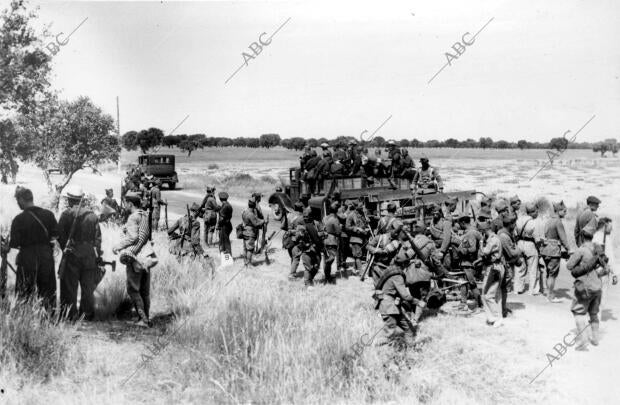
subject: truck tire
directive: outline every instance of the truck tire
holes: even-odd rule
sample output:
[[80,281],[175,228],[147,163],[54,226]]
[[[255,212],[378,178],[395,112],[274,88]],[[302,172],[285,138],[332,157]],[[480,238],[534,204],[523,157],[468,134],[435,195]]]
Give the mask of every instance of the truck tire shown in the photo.
[[172,182],[170,182],[168,183],[168,187],[170,190],[174,190],[176,186],[176,183]]

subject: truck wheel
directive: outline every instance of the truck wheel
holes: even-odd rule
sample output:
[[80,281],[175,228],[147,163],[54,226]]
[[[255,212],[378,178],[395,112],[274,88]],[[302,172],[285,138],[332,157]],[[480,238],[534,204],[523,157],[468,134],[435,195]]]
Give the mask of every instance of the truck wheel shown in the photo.
[[176,185],[177,184],[173,182],[169,182],[171,183],[168,183],[168,186],[170,190],[174,190]]

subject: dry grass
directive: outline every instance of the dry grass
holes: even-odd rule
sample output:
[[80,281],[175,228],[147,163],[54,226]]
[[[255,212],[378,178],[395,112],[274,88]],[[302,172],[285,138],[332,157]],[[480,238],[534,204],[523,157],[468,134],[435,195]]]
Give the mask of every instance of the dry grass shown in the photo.
[[260,192],[265,195],[274,191],[276,184],[280,182],[275,178],[269,175],[264,175],[257,177],[244,172],[232,173],[228,171],[216,173],[207,171],[205,174],[186,174],[182,176],[181,187],[187,190],[195,190],[203,192],[206,186],[211,185],[222,191],[226,191],[231,195],[249,195],[249,193],[255,191]]

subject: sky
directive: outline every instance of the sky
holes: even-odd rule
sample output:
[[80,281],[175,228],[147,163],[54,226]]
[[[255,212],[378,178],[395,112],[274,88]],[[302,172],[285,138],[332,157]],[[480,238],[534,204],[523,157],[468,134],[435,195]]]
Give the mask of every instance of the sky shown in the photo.
[[[620,136],[620,49],[615,42],[620,36],[620,2],[612,0],[471,1],[367,1],[137,2],[38,2],[40,23],[51,23],[50,31],[62,40],[82,23],[55,55],[52,84],[68,100],[84,94],[116,118],[116,96],[120,98],[120,131],[139,130],[154,126],[168,134],[182,121],[175,133],[203,133],[209,136],[254,137],[275,132],[285,138],[297,136],[333,138],[342,135],[358,137],[364,130],[372,133],[389,118],[377,134],[387,139],[477,139],[484,136],[511,141],[524,140],[545,142],[570,130],[574,133],[594,116],[575,141],[591,142]],[[271,42],[256,55],[248,46],[271,37]],[[459,55],[451,46],[464,38],[468,43]],[[432,78],[447,62],[447,51],[455,56],[436,77]],[[484,27],[472,44],[470,38]]]

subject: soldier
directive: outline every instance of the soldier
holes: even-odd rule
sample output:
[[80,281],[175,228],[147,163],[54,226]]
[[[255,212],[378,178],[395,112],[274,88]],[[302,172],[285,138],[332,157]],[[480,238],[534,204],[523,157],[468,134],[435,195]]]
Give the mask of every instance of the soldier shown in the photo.
[[256,247],[256,242],[260,230],[264,224],[264,220],[259,218],[256,208],[256,202],[253,198],[248,201],[248,208],[242,213],[244,244],[244,260],[245,266],[253,265],[253,254]]
[[442,179],[436,168],[430,167],[429,160],[426,156],[420,159],[421,168],[415,173],[412,186],[415,194],[427,194],[439,192],[442,193],[444,187]]
[[302,179],[306,182],[308,186],[308,190],[310,194],[315,194],[315,190],[317,175],[317,166],[321,159],[318,156],[317,152],[313,149],[310,153],[310,158],[306,161],[305,166],[305,171]]
[[387,212],[379,221],[377,227],[377,234],[389,233],[392,229],[402,225],[402,221],[399,220],[395,215],[397,208],[395,202],[390,202],[387,206]]
[[338,161],[341,165],[347,158],[347,154],[345,150],[344,151],[342,145],[338,144],[340,145],[336,145],[333,155],[333,157],[334,161]]
[[495,202],[495,209],[497,213],[497,217],[491,221],[491,227],[493,232],[497,234],[499,230],[503,228],[503,220],[509,213],[509,209],[508,205],[505,200],[502,199]]
[[[63,313],[67,313],[69,319],[76,319],[78,315],[84,315],[86,320],[92,320],[94,316],[94,294],[97,284],[98,263],[101,259],[102,252],[101,245],[101,232],[98,218],[89,208],[78,208],[84,195],[80,187],[71,187],[67,188],[66,195],[68,207],[60,216],[58,224],[60,245],[63,250],[63,264],[59,270],[60,286],[60,302]],[[78,284],[81,291],[80,307],[77,309],[77,294]]]
[[194,202],[190,208],[189,213],[180,218],[169,228],[168,233],[170,239],[175,239],[176,243],[171,248],[171,253],[175,254],[179,260],[183,256],[189,255],[192,258],[201,257],[205,258],[209,256],[204,251],[200,242],[200,224],[197,219],[200,211],[200,206]]
[[330,174],[331,178],[339,178],[344,176],[346,168],[344,166],[341,162],[340,160],[336,160],[331,164],[330,169]]
[[610,273],[608,267],[601,262],[599,255],[602,253],[592,241],[596,228],[592,222],[579,229],[581,244],[567,262],[567,268],[575,279],[574,288],[574,297],[571,307],[575,320],[577,329],[577,335],[576,339],[578,343],[576,350],[585,350],[587,345],[584,332],[587,327],[588,317],[592,330],[590,341],[593,345],[597,346],[599,342],[599,322],[598,315],[602,294],[602,283],[600,278]]
[[509,201],[510,207],[510,212],[515,214],[518,218],[519,215],[519,211],[521,206],[521,202],[520,198],[516,195],[515,195],[511,197],[510,197]]
[[220,207],[217,203],[215,196],[215,187],[207,186],[206,191],[206,195],[203,199],[199,209],[204,210],[203,220],[204,222],[204,238],[207,246],[213,245],[213,235],[215,231],[217,224],[217,217]]
[[516,235],[517,245],[523,253],[525,259],[521,266],[515,267],[515,291],[519,294],[526,292],[526,278],[529,273],[529,291],[530,295],[537,295],[536,289],[542,287],[539,283],[541,280],[538,263],[539,258],[537,246],[539,241],[535,239],[536,223],[535,221],[538,215],[536,205],[529,201],[525,206],[526,214],[519,216],[516,222]]
[[544,238],[541,245],[540,253],[545,263],[547,270],[547,299],[552,303],[559,303],[563,301],[555,297],[554,292],[555,282],[560,270],[560,264],[561,258],[571,251],[562,220],[566,214],[566,207],[562,200],[558,203],[553,203],[554,213],[545,223],[544,232]]
[[322,152],[322,158],[324,158],[328,153],[331,157],[331,153],[329,150],[329,144],[324,142],[320,144],[320,145]]
[[370,239],[367,245],[367,249],[373,256],[373,265],[370,270],[373,281],[376,284],[384,272],[389,266],[401,247],[401,241],[407,239],[405,235],[401,235],[403,227],[402,222],[394,227],[390,227],[388,232],[378,233]]
[[[420,267],[427,271],[434,273],[436,277],[440,279],[446,276],[446,269],[441,260],[443,258],[437,249],[432,239],[425,235],[426,231],[426,227],[423,222],[420,221],[412,225],[412,232],[413,238],[405,231],[405,236],[407,236],[408,242],[403,243],[401,247],[401,251],[414,243],[419,250],[423,257],[417,257],[416,266]],[[438,283],[441,285],[443,281],[439,280]]]
[[601,200],[594,196],[589,196],[586,201],[587,207],[582,211],[578,215],[575,223],[574,234],[577,247],[581,246],[583,239],[580,234],[581,230],[585,228],[589,223],[593,221],[595,227],[598,227],[598,218],[595,212],[598,210]]
[[126,265],[127,285],[127,292],[138,315],[136,326],[147,327],[152,326],[149,315],[150,311],[150,270],[159,262],[148,242],[149,232],[149,223],[148,214],[141,209],[141,200],[140,195],[134,192],[128,192],[125,197],[125,203],[131,213],[123,230],[124,236],[112,249],[113,253],[121,255],[120,262]]
[[356,209],[348,214],[345,225],[345,231],[349,237],[351,251],[351,255],[354,259],[355,263],[355,273],[359,274],[362,269],[363,245],[368,233],[368,225],[363,215],[364,206],[362,202],[358,202]]
[[395,344],[399,347],[413,345],[415,336],[412,324],[401,305],[405,304],[414,305],[414,299],[406,285],[405,280],[405,269],[409,266],[410,260],[413,256],[413,252],[409,250],[400,252],[394,258],[394,264],[389,267],[378,280],[375,286],[375,292],[374,297],[377,301],[375,308],[379,310],[385,325],[384,329],[387,334],[388,343]]
[[478,230],[483,234],[483,244],[480,253],[485,268],[484,273],[485,274],[483,282],[482,298],[487,318],[486,324],[490,326],[499,327],[503,325],[503,313],[501,312],[506,295],[505,285],[504,281],[505,275],[505,269],[502,252],[502,244],[499,238],[493,230],[490,223],[486,222],[478,223]]
[[15,217],[11,223],[10,236],[8,243],[2,245],[0,249],[6,254],[12,249],[19,249],[16,260],[17,269],[16,274],[15,291],[18,298],[28,299],[36,293],[42,298],[44,307],[51,312],[55,311],[56,303],[56,286],[53,250],[58,234],[57,222],[52,212],[34,205],[32,191],[17,185],[14,196],[22,212]]
[[323,241],[325,233],[321,223],[313,219],[312,214],[312,208],[306,207],[303,212],[303,224],[298,225],[295,232],[296,239],[301,255],[301,260],[304,266],[304,286],[311,287],[314,283],[314,278],[319,269],[321,258],[321,254],[325,248]]
[[233,209],[231,205],[228,201],[228,193],[224,192],[220,192],[218,196],[220,200],[221,204],[219,211],[219,217],[216,228],[219,232],[219,250],[223,256],[227,256],[232,257],[232,252],[230,238],[230,234],[232,231],[231,217],[232,219]]
[[505,266],[505,273],[504,282],[502,286],[502,313],[505,318],[512,311],[508,309],[506,300],[507,296],[507,292],[511,290],[514,274],[514,267],[522,265],[523,260],[522,259],[523,252],[516,246],[514,239],[514,231],[516,223],[516,215],[512,213],[508,213],[503,219],[503,228],[497,233],[502,245],[502,250]]
[[303,224],[303,216],[302,214],[304,207],[302,203],[298,201],[294,205],[294,211],[289,213],[284,213],[285,217],[281,227],[282,230],[284,230],[284,234],[282,238],[283,248],[287,249],[291,262],[291,266],[289,274],[289,279],[295,279],[297,271],[301,258],[301,252],[298,246],[295,234],[296,226]]
[[161,199],[161,180],[158,178],[154,180],[153,185],[150,190],[150,201],[152,205],[152,217],[151,230],[159,230],[159,222],[161,214],[161,205],[167,205],[167,203]]
[[104,214],[100,214],[100,223],[116,217],[121,213],[121,209],[118,203],[114,197],[112,188],[105,190],[106,197],[101,200],[101,205],[108,207],[115,212],[111,212]]
[[346,220],[348,216],[350,211],[354,210],[354,204],[350,201],[344,201],[346,202],[338,207],[337,216],[340,222],[342,231],[340,236],[338,258],[338,269],[340,273],[344,273],[346,278],[346,261],[350,254],[350,249],[349,236],[346,231]]
[[342,227],[339,219],[337,215],[339,204],[338,202],[331,202],[329,209],[329,215],[323,220],[326,237],[324,244],[325,244],[325,254],[324,272],[325,282],[328,283],[335,284],[335,280],[331,274],[331,269],[332,265],[338,256],[339,248],[339,244],[342,232]]
[[429,232],[439,250],[439,251],[444,267],[451,269],[453,260],[453,245],[456,240],[453,235],[453,227],[452,214],[455,210],[457,206],[457,199],[454,198],[446,201],[446,215],[444,215],[440,207],[435,206],[435,214],[429,228]]
[[407,149],[403,148],[401,151],[401,171],[399,177],[406,179],[410,182],[412,182],[415,176],[416,171],[415,168],[415,163],[409,154]]
[[325,179],[331,178],[331,167],[333,163],[332,157],[330,151],[326,151],[323,153],[323,157],[317,166],[317,172],[318,188],[319,194],[323,190],[324,186],[323,183]]
[[[477,304],[476,311],[477,313],[483,306],[479,289],[478,289],[475,277],[475,271],[474,264],[477,259],[478,253],[482,243],[482,235],[471,222],[471,218],[467,215],[463,213],[458,218],[458,222],[460,229],[464,231],[460,244],[456,250],[458,255],[460,268],[465,274],[469,284],[469,288]],[[461,290],[461,310],[470,311],[467,302],[467,288],[463,287]]]

